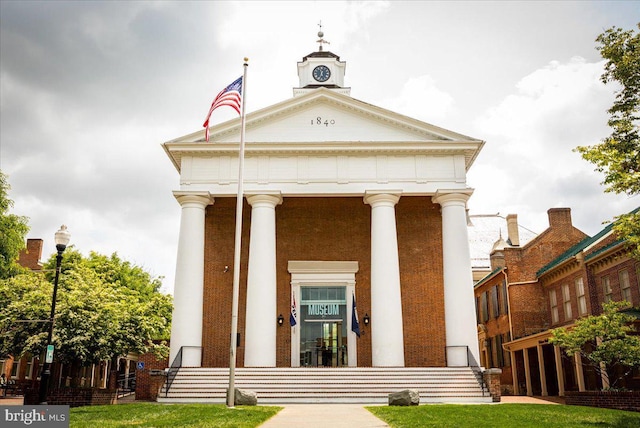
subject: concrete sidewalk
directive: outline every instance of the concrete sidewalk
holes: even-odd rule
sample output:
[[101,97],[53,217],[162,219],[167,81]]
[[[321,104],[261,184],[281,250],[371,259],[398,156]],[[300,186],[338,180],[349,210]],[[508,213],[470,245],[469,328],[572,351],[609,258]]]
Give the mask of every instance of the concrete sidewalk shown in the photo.
[[[390,427],[363,407],[371,405],[355,404],[291,404],[284,405],[284,409],[258,428],[281,428],[296,427],[329,426],[339,428],[359,428]],[[555,397],[503,396],[501,402],[495,405],[513,403],[544,404],[563,404],[562,399]]]
[[292,404],[290,405],[284,405],[285,408],[258,428],[319,427],[346,428],[359,428],[390,427],[363,407],[366,405],[358,404]]

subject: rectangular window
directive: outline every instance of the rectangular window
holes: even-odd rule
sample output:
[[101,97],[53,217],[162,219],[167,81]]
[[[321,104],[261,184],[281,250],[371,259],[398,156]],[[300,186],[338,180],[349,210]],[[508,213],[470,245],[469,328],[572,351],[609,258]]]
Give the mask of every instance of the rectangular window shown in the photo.
[[563,300],[563,304],[565,320],[568,320],[572,318],[572,314],[570,294],[570,288],[568,284],[563,284],[562,287]]
[[491,303],[491,314],[490,318],[494,318],[498,316],[499,315],[498,298],[498,293],[497,286],[493,286],[490,291]]
[[501,368],[504,367],[504,355],[503,353],[504,351],[502,347],[502,339],[501,335],[497,335],[495,338],[496,344],[497,366],[497,367]]
[[628,272],[627,270],[623,270],[619,272],[619,279],[621,291],[622,300],[632,303],[631,290],[631,286]]
[[579,315],[585,315],[587,312],[587,307],[585,291],[584,287],[583,278],[581,277],[575,280],[575,285],[578,305],[578,309]]
[[25,376],[27,379],[31,379],[32,375],[32,371],[34,362],[34,358],[32,358],[28,355],[27,354],[26,367],[26,371]]
[[[503,349],[503,353],[504,365],[505,367],[509,367],[511,366],[511,362],[510,353],[509,351]],[[507,333],[503,335],[503,343],[511,341],[510,334],[511,333]]]
[[483,292],[481,296],[480,306],[481,308],[481,321],[484,323],[489,320],[488,309],[487,292]]
[[556,290],[550,290],[549,292],[549,296],[551,311],[552,324],[557,324],[559,321],[558,307],[557,305]]
[[604,298],[604,302],[610,302],[612,299],[612,291],[610,283],[610,279],[609,276],[603,276],[601,280]]
[[506,281],[503,281],[500,287],[500,291],[501,297],[500,301],[501,305],[500,309],[500,313],[504,315],[508,314],[508,301],[507,286]]

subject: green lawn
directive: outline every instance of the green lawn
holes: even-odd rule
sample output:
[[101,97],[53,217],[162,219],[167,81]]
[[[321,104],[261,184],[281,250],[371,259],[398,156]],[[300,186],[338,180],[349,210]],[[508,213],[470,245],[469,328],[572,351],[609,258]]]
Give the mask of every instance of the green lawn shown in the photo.
[[252,406],[240,406],[230,409],[223,405],[199,404],[171,404],[137,403],[116,405],[79,407],[70,409],[70,428],[77,428],[154,427],[187,427],[192,428],[217,427],[252,428],[258,426],[279,411],[282,407]]
[[494,428],[499,427],[619,427],[640,427],[640,413],[578,406],[535,404],[497,404],[495,405],[427,405],[411,407],[400,407],[378,406],[366,407],[369,411],[395,428],[436,427],[471,427],[475,428],[488,427]]
[[[408,407],[371,406],[366,408],[394,428],[439,427],[471,427],[475,428],[490,427],[564,427],[640,427],[640,413],[576,406],[532,404],[464,405],[435,405]],[[70,428],[158,427],[217,427],[252,428],[257,427],[279,411],[282,407],[268,406],[240,406],[230,410],[225,405],[137,403],[105,406],[89,406],[70,409]]]

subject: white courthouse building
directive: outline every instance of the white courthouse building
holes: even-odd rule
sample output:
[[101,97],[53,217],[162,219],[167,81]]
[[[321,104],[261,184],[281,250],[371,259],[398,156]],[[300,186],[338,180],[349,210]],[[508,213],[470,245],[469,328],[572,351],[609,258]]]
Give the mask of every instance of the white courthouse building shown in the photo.
[[[469,365],[469,356],[479,361],[474,295],[467,229],[466,204],[472,193],[465,179],[484,142],[352,98],[344,82],[346,64],[336,54],[320,49],[298,62],[299,84],[289,99],[246,115],[243,222],[240,279],[237,367],[440,367]],[[203,130],[162,144],[180,177],[173,194],[182,208],[174,293],[174,306],[170,362],[179,354],[184,367],[228,367],[231,328],[235,215],[241,123],[240,118],[211,127],[208,143]],[[360,337],[351,329],[354,297],[359,317]],[[296,326],[289,323],[292,301],[296,308]]]

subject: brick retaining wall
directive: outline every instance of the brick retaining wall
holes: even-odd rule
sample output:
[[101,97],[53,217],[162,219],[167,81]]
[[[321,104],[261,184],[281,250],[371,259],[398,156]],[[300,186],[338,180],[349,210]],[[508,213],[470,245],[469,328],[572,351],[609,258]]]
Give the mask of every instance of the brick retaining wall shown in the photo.
[[594,407],[615,409],[640,412],[640,391],[588,391],[582,392],[566,391],[566,405],[578,405]]
[[[49,391],[47,395],[47,403],[50,405],[68,405],[71,407],[76,407],[94,405],[104,405],[115,404],[117,400],[117,390],[90,388],[57,388]],[[24,400],[24,405],[29,405],[38,404],[39,393],[38,389],[30,389],[25,391]]]
[[487,388],[488,388],[492,398],[493,402],[500,402],[502,389],[501,388],[501,378],[502,370],[498,368],[494,368],[490,369],[486,369],[483,373],[484,380]]

